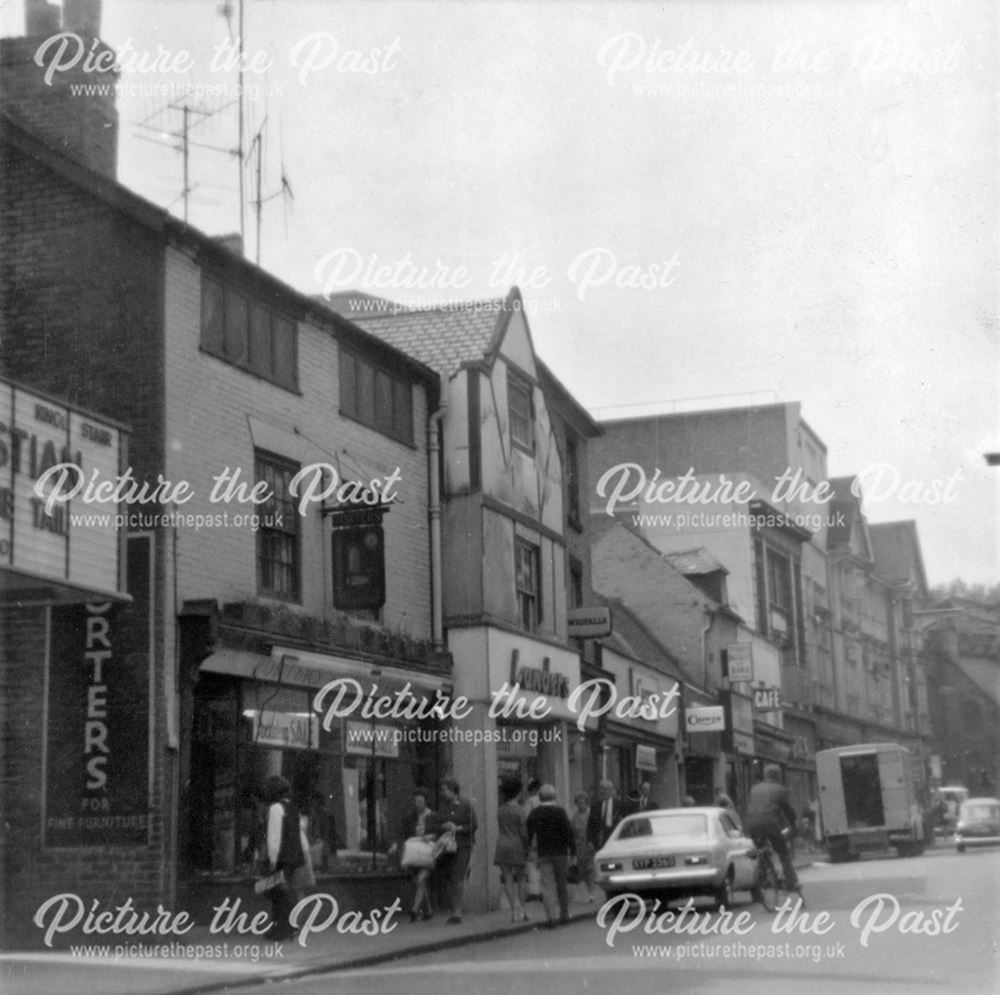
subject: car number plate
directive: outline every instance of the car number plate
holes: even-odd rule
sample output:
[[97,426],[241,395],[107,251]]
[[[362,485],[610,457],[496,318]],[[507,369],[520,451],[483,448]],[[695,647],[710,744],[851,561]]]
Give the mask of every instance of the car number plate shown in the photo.
[[649,870],[654,869],[669,868],[675,866],[675,858],[671,856],[655,857],[634,859],[632,863],[634,870]]

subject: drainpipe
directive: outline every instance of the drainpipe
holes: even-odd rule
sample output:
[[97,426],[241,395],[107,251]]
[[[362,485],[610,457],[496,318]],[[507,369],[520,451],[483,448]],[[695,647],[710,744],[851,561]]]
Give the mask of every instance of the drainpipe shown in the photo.
[[701,652],[703,672],[703,687],[707,692],[709,689],[709,683],[707,643],[707,636],[712,627],[714,619],[714,613],[712,609],[707,607],[702,607],[707,621],[701,632]]
[[427,429],[427,442],[430,466],[429,509],[431,548],[432,598],[432,633],[435,649],[440,650],[444,649],[443,626],[441,514],[440,475],[441,449],[439,435],[439,427],[448,409],[448,403],[443,401],[435,412],[428,418]]

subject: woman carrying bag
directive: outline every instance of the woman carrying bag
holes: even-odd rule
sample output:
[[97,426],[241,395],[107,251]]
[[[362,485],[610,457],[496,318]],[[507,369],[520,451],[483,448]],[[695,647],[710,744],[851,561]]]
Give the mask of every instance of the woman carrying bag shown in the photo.
[[428,921],[434,913],[430,897],[428,885],[434,866],[435,842],[441,830],[439,817],[427,806],[428,791],[423,788],[416,788],[413,794],[414,808],[403,823],[403,847],[400,866],[414,870],[415,893],[409,921],[413,922],[420,918]]
[[263,789],[263,797],[268,805],[266,839],[269,875],[280,875],[280,879],[267,892],[271,900],[273,924],[266,935],[269,940],[290,940],[296,933],[289,923],[289,916],[298,898],[293,882],[293,874],[305,864],[300,817],[291,802],[291,786],[285,778],[275,774],[266,780]]

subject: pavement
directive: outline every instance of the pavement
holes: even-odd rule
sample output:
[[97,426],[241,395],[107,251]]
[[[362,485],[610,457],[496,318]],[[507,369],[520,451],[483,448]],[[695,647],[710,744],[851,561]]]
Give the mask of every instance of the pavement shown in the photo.
[[[88,937],[74,948],[0,954],[0,992],[16,995],[48,995],[69,991],[79,995],[206,995],[261,983],[332,972],[361,969],[388,961],[545,928],[545,917],[541,902],[528,902],[529,922],[511,923],[508,909],[469,914],[458,924],[448,924],[443,913],[430,920],[410,923],[407,912],[397,913],[379,929],[376,924],[359,922],[359,914],[343,913],[325,928],[297,941],[278,943],[250,934],[241,936],[234,930],[212,934],[208,927],[195,927],[182,936],[104,937],[114,942],[103,944],[88,942],[101,937]],[[593,902],[587,902],[581,886],[571,886],[570,919],[576,921],[593,917],[604,899],[598,888]],[[796,866],[805,867],[812,863],[813,855],[796,856]],[[328,907],[316,924],[326,920]]]

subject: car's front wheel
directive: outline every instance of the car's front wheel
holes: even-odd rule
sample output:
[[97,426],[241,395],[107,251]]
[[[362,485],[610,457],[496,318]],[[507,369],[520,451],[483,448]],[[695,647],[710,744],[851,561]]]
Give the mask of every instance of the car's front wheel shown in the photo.
[[734,871],[731,866],[727,871],[723,884],[716,889],[713,894],[715,904],[720,908],[731,909],[735,903]]

